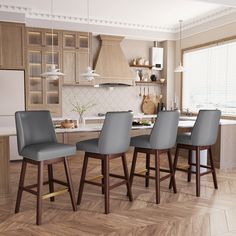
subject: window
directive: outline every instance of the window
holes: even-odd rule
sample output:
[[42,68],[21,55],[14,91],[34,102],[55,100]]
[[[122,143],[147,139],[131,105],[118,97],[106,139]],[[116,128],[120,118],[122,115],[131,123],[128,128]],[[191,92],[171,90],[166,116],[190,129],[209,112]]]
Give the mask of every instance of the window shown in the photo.
[[207,48],[202,48],[192,51],[186,51],[183,57],[183,61],[186,71],[183,76],[182,110],[188,110],[192,112],[198,112],[199,109],[220,109],[224,115],[236,115],[236,42],[230,42],[219,45],[215,45]]

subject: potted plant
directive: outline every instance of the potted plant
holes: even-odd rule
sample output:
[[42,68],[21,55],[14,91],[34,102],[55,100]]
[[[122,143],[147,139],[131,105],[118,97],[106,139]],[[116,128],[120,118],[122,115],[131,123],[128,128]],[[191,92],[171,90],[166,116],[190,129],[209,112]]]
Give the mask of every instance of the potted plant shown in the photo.
[[76,100],[74,100],[76,101],[71,103],[72,106],[72,110],[70,111],[78,113],[79,116],[79,120],[78,120],[80,124],[83,124],[84,120],[83,118],[84,112],[88,111],[91,108],[96,105],[96,104],[91,101],[89,101],[89,102],[85,104],[81,104]]

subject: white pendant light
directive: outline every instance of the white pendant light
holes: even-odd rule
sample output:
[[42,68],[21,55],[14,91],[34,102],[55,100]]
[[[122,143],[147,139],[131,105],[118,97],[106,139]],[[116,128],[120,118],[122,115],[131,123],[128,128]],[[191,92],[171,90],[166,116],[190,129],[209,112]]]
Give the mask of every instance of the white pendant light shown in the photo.
[[185,68],[183,67],[181,61],[178,66],[176,68],[174,72],[178,73],[185,72]]
[[[90,65],[90,59],[89,61],[90,56],[88,56],[88,66],[84,74],[83,72],[81,75],[82,76],[88,80],[89,81],[91,81],[95,79],[95,77],[99,77],[100,75],[94,72],[96,71],[92,69]],[[89,38],[89,28],[90,20],[89,7],[90,3],[89,5],[89,0],[87,0],[87,16],[88,32],[88,40]],[[92,52],[92,43],[91,41],[91,45],[89,48],[88,46],[89,53],[89,55],[91,51]]]
[[52,64],[47,72],[42,73],[41,76],[42,77],[49,77],[56,80],[57,79],[61,76],[64,76],[65,74],[61,72],[60,73],[60,69],[56,69],[56,65],[54,64]]
[[97,77],[101,76],[96,73],[95,74],[95,70],[91,70],[93,69],[89,66],[88,66],[85,73],[82,73],[81,76],[86,77],[87,80],[90,81],[94,80],[96,76]]
[[[180,53],[181,55],[182,41],[182,22],[184,21],[180,20],[179,21],[180,29],[179,27],[180,31],[179,29],[180,35],[179,41],[180,47]],[[180,58],[180,62],[179,64],[174,71],[176,73],[181,73],[185,71],[185,69],[182,64],[181,60]]]
[[54,37],[53,28],[53,0],[51,0],[51,24],[52,28],[51,26],[52,48],[52,52],[51,50],[52,58],[52,63],[49,68],[48,71],[45,72],[40,75],[41,77],[48,78],[56,80],[60,78],[59,77],[65,76],[65,74],[61,72],[59,68],[57,69],[55,64],[54,63],[54,42],[53,35]]

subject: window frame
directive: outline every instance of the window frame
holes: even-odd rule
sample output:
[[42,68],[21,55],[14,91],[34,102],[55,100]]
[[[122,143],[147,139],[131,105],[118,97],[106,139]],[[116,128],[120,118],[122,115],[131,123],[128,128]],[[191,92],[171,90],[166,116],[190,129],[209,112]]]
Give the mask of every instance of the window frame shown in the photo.
[[[200,44],[185,48],[181,49],[181,61],[183,62],[184,57],[184,53],[193,51],[200,50],[206,48],[215,47],[213,46],[221,45],[236,41],[236,35],[235,35],[233,36],[232,36],[216,40],[215,40]],[[183,75],[181,72],[180,81],[180,89],[181,87],[180,96],[180,102],[181,114],[184,114],[183,107]],[[220,117],[235,120],[236,120],[236,114],[235,116],[231,115],[223,115]],[[191,113],[191,115],[197,115],[197,113]]]

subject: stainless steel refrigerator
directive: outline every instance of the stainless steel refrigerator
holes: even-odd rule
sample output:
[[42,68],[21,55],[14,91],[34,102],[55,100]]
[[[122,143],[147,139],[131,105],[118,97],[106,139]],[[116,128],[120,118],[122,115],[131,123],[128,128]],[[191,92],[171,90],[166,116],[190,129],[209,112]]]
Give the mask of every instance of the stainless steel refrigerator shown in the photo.
[[[0,70],[0,128],[3,127],[15,127],[15,120],[14,116],[15,112],[21,110],[25,110],[25,100],[24,71],[20,70]],[[10,158],[11,160],[15,160],[21,158],[18,156],[17,147],[16,136],[12,136],[11,138],[10,136]]]

